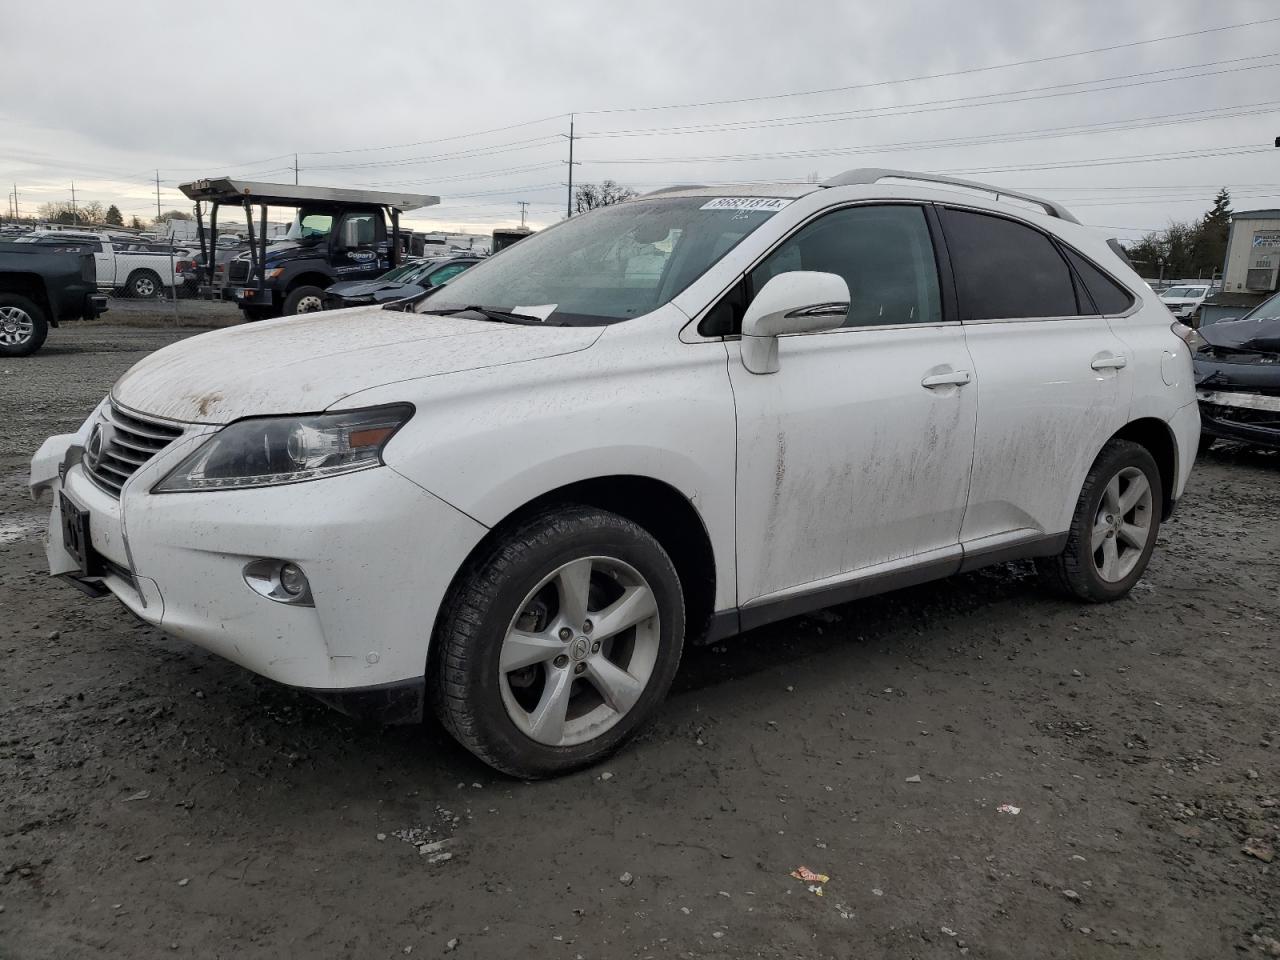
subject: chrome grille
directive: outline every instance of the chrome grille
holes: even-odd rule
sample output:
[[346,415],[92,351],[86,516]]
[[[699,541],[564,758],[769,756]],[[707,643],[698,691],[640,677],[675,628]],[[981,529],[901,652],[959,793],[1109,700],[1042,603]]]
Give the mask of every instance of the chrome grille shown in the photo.
[[89,478],[106,492],[118,497],[124,484],[138,469],[182,434],[182,428],[168,423],[143,418],[123,410],[111,402],[91,433],[82,461]]

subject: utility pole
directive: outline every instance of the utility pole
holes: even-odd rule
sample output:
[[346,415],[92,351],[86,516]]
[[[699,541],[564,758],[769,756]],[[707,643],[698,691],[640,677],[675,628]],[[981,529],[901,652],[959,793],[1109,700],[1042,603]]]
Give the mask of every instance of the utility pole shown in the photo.
[[296,152],[294,155],[294,164],[293,164],[295,176],[295,185],[298,185],[299,181],[298,155]]
[[13,185],[13,202],[15,219],[19,219],[20,215],[19,202],[16,181]]
[[75,188],[74,181],[71,184],[71,198],[73,218],[73,225],[78,225],[78,217],[76,205]]
[[517,201],[521,209],[521,223],[520,225],[522,229],[526,227],[526,212],[530,202],[524,201]]
[[568,153],[568,181],[567,185],[568,191],[566,210],[566,218],[571,217],[573,212],[573,187],[574,145],[575,138],[574,131],[574,114],[571,113],[568,137],[569,150]]
[[162,216],[160,192],[160,182],[158,168],[155,172],[156,196],[157,222],[159,222]]

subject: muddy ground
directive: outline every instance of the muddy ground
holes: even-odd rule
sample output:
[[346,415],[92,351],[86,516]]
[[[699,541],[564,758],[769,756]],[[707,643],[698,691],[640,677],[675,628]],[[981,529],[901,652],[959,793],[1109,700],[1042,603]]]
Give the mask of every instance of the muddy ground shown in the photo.
[[[26,461],[43,436],[73,428],[122,372],[146,352],[193,331],[98,324],[57,330],[38,357],[0,362],[0,814],[0,957],[472,957],[1211,958],[1280,955],[1280,863],[1260,860],[1280,844],[1280,663],[1280,456],[1229,449],[1203,460],[1144,580],[1126,602],[1087,608],[1047,596],[1023,564],[1001,567],[772,626],[686,657],[673,694],[651,732],[600,768],[551,783],[523,784],[492,774],[435,727],[385,730],[358,725],[312,701],[139,624],[111,600],[91,601],[43,575],[39,511],[25,499]],[[820,895],[789,874],[801,864],[830,877]],[[449,838],[452,859],[435,863],[413,843]]]

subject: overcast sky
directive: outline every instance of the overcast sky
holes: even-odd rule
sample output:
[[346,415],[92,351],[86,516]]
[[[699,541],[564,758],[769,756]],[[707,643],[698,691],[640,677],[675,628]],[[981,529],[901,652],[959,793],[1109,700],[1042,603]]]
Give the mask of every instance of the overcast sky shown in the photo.
[[[1280,21],[1072,57],[1062,55],[1280,16],[1274,0],[1028,3],[1012,0],[969,3],[711,0],[633,4],[542,1],[535,3],[341,2],[95,3],[44,0],[0,5],[0,182],[16,186],[24,214],[51,200],[97,199],[145,218],[155,215],[155,169],[160,169],[162,207],[190,208],[175,186],[200,176],[225,174],[291,183],[296,150],[303,183],[390,187],[442,196],[441,205],[413,217],[416,227],[485,231],[520,222],[517,201],[528,201],[531,226],[564,216],[568,114],[576,113],[575,180],[612,179],[644,191],[665,184],[820,178],[860,165],[943,171],[1040,191],[1067,202],[1081,219],[1124,237],[1203,213],[1218,185],[1231,187],[1237,210],[1280,204]],[[1049,62],[987,70],[978,69],[1048,56]],[[809,95],[777,96],[835,87],[847,89]]]

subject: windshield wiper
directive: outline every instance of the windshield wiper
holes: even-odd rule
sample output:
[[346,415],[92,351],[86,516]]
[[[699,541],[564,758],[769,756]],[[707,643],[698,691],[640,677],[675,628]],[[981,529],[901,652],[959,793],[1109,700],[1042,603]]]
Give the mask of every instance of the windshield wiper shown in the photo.
[[517,313],[497,310],[477,305],[470,305],[460,308],[450,308],[422,311],[425,313],[439,315],[451,315],[470,312],[478,314],[487,320],[524,325],[556,325],[554,324],[547,324],[539,317]]

